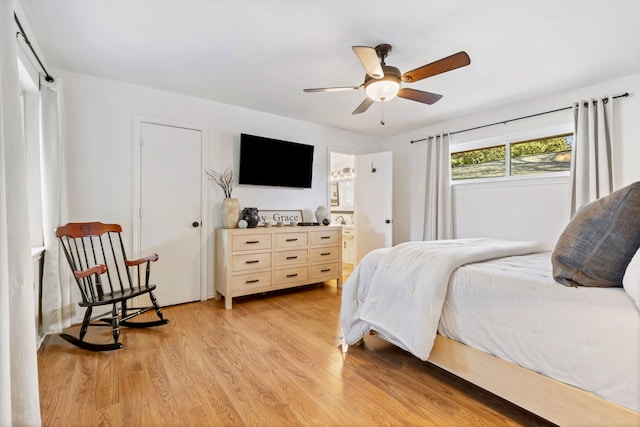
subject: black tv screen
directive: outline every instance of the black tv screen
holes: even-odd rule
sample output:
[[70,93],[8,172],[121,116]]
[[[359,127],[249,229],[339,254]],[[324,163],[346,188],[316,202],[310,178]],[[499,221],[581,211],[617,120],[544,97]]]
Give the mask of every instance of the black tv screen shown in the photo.
[[286,187],[303,188],[311,188],[314,146],[252,135],[241,134],[239,168],[239,184],[243,184]]

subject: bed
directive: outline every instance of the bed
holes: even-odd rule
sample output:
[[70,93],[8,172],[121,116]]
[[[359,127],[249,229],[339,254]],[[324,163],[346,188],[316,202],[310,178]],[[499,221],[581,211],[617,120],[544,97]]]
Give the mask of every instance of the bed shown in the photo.
[[[559,425],[640,425],[640,266],[640,187],[633,185],[622,197],[618,194],[580,211],[572,220],[552,251],[540,243],[486,238],[476,238],[404,243],[370,252],[360,261],[343,287],[341,317],[344,338],[347,345],[359,344],[372,331],[423,360],[433,363]],[[619,264],[612,286],[586,286],[576,282],[584,271],[594,279],[597,260],[603,261],[603,268],[610,277],[613,263]],[[566,253],[577,249],[581,269],[567,264]],[[595,241],[590,249],[576,241],[576,227],[578,237],[587,230],[588,238]],[[584,223],[603,216],[609,219],[606,225]],[[619,213],[630,210],[630,221],[620,223]],[[602,209],[619,212],[613,223]],[[629,193],[638,200],[628,207]],[[607,253],[614,255],[615,261],[608,259]]]

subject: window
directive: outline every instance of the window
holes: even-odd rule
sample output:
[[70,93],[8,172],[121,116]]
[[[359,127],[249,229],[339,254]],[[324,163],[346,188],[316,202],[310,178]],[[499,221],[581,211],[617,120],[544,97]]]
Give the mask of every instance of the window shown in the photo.
[[27,164],[27,194],[29,210],[29,217],[31,240],[31,247],[42,247],[43,241],[40,160],[40,132],[38,74],[27,61],[22,59],[20,49],[18,49],[18,66],[20,81],[20,91],[23,135],[25,146],[25,157]]
[[506,174],[506,166],[505,162],[506,156],[506,147],[503,145],[455,153],[451,153],[451,176],[452,180],[498,177],[504,177]]
[[547,138],[520,142],[510,144],[510,176],[525,175],[554,172],[568,172],[570,168],[573,140],[573,134],[567,134]]
[[[473,143],[474,148],[451,153],[451,181],[474,179],[499,178],[516,176],[546,174],[562,172],[568,172],[570,168],[573,139],[573,133],[562,133],[549,136],[545,136],[528,139],[509,138],[509,137],[494,139],[483,144]],[[501,139],[500,144],[496,143]],[[457,146],[452,146],[453,150]]]

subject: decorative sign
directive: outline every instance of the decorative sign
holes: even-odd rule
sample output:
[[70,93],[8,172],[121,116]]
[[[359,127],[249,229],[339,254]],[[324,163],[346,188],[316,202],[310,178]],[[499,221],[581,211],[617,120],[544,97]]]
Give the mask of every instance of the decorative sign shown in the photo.
[[282,222],[288,225],[291,221],[302,222],[302,210],[259,210],[259,214],[260,220],[258,225],[263,225],[267,221],[272,223],[272,225],[276,225],[278,222]]

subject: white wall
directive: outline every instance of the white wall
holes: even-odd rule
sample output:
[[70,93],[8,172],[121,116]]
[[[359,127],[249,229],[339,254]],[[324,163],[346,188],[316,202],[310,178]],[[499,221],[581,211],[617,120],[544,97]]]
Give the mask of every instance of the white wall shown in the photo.
[[[363,147],[378,143],[379,139],[321,125],[298,121],[214,102],[61,70],[55,70],[52,74],[62,79],[64,86],[67,143],[66,168],[68,183],[68,221],[98,220],[104,222],[121,224],[128,235],[128,247],[132,247],[133,211],[133,124],[135,115],[148,116],[203,125],[209,129],[209,168],[220,171],[230,165],[237,171],[238,165],[240,132],[315,145],[312,189],[290,189],[235,185],[233,196],[238,198],[243,206],[254,206],[260,209],[302,209],[305,221],[313,220],[315,207],[328,204],[327,182],[329,145],[340,150],[359,153]],[[220,214],[223,195],[214,184],[209,185],[209,234],[222,225]],[[213,295],[213,272],[211,263],[209,267],[209,295]],[[209,241],[209,259],[213,259],[213,242]]]
[[[121,223],[126,230],[131,230],[133,221],[132,202],[133,170],[131,156],[133,149],[133,117],[137,114],[206,125],[209,130],[209,167],[218,170],[231,165],[238,170],[239,133],[243,132],[315,145],[313,189],[305,190],[237,186],[234,192],[244,206],[256,206],[262,209],[303,209],[307,220],[312,221],[315,207],[328,204],[326,175],[329,169],[328,149],[358,154],[379,151],[392,151],[394,160],[394,244],[410,240],[421,240],[425,169],[423,162],[427,142],[409,143],[413,140],[444,131],[450,132],[572,105],[577,100],[629,92],[632,96],[614,101],[617,136],[614,156],[616,186],[620,187],[640,179],[640,169],[637,165],[640,154],[640,100],[640,73],[600,84],[492,108],[398,136],[380,139],[319,125],[298,121],[214,102],[60,70],[55,71],[64,81],[68,144],[66,160],[69,183],[69,220],[93,219]],[[568,220],[568,183],[559,180],[524,181],[505,186],[486,183],[454,188],[454,200],[456,237],[483,236],[542,240],[552,245]],[[573,122],[571,110],[453,135],[452,144]],[[211,184],[209,193],[210,230],[221,225],[220,214],[221,193]],[[210,294],[213,289],[212,272],[210,268]],[[210,241],[210,260],[214,254]]]
[[530,179],[518,180],[506,183],[488,182],[454,187],[453,198],[455,221],[455,237],[490,237],[510,239],[544,241],[550,249],[566,225],[570,211],[569,184],[567,178],[552,178],[548,179]]
[[[383,139],[382,148],[394,152],[394,244],[410,240],[422,240],[424,204],[424,193],[426,141],[411,144],[410,141],[443,132],[451,132],[570,106],[576,101],[630,92],[631,97],[614,100],[614,177],[616,189],[640,180],[640,86],[640,74],[634,74],[611,81],[559,93],[554,95],[518,101],[502,106],[489,106],[483,110],[412,132]],[[482,184],[467,186],[453,186],[456,237],[482,236],[542,240],[552,247],[569,219],[569,180],[555,180],[527,180],[508,185]],[[563,111],[453,135],[451,145],[482,139],[560,125],[573,122],[572,110]]]

